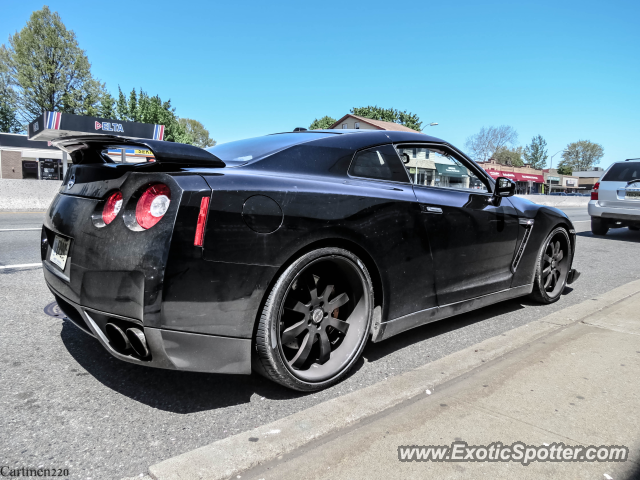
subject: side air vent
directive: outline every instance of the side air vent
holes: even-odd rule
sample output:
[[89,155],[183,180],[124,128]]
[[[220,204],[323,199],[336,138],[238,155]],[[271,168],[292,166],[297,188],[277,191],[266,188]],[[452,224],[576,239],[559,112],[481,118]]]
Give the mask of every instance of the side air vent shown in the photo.
[[515,273],[523,254],[531,234],[532,229],[534,224],[534,219],[520,218],[518,223],[525,228],[522,240],[517,250],[512,263],[511,269],[513,273]]

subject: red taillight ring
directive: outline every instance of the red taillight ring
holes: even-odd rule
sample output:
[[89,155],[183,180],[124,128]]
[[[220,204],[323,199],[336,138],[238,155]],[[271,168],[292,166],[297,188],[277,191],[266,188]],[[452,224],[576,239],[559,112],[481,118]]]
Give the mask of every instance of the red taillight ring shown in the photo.
[[149,186],[144,192],[139,199],[136,206],[136,222],[144,229],[149,229],[159,222],[169,208],[171,196],[170,188],[166,185],[161,183]]
[[103,209],[102,216],[105,225],[109,224],[115,219],[122,207],[123,199],[122,193],[119,191],[113,193],[108,197]]

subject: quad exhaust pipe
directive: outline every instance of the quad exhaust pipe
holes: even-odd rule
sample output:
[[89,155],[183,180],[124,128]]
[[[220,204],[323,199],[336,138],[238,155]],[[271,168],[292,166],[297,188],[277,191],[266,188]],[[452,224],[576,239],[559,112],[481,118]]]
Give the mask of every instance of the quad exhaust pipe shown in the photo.
[[137,328],[130,328],[126,330],[126,335],[134,352],[141,358],[145,358],[149,356],[149,350],[144,333],[141,329]]
[[117,351],[121,353],[127,352],[131,347],[130,341],[125,333],[121,328],[116,325],[112,323],[108,323],[105,327],[105,333],[113,347]]
[[144,332],[139,328],[132,327],[127,329],[125,331],[117,325],[108,322],[105,327],[105,333],[114,349],[120,353],[127,354],[132,350],[139,358],[144,359],[149,356],[149,349]]

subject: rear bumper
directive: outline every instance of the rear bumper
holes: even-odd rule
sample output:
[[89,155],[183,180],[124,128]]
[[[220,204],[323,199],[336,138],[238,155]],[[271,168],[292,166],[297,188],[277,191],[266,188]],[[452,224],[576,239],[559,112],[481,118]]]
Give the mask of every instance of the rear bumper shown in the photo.
[[[49,286],[60,307],[70,321],[86,333],[96,338],[109,353],[120,360],[146,366],[166,369],[213,373],[251,374],[251,339],[235,338],[184,332],[142,326],[139,320],[120,316],[84,307],[64,297]],[[109,319],[135,324],[144,332],[150,352],[150,359],[142,360],[134,356],[118,352],[111,345],[103,329]]]
[[622,208],[601,206],[597,200],[590,200],[588,206],[588,212],[591,217],[598,217],[621,221],[640,222],[640,204],[638,208]]

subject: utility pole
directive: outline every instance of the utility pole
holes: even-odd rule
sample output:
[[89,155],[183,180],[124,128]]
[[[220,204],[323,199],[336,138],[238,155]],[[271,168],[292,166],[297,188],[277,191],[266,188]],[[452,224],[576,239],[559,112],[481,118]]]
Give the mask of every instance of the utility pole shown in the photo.
[[557,154],[562,152],[565,150],[560,150],[562,151],[559,151],[552,155],[550,161],[550,169],[554,168],[553,167],[553,157],[557,155]]

